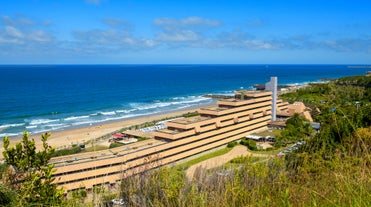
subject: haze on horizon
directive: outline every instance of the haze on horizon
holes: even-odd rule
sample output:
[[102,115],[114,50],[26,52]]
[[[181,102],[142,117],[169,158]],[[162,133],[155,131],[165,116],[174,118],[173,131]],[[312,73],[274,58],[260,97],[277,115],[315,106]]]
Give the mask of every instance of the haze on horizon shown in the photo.
[[2,0],[0,4],[0,64],[206,64],[371,64],[371,16],[369,12],[371,1],[365,0],[345,0],[329,1],[311,0],[295,1],[283,0],[279,1],[269,0],[254,1],[250,0],[205,0],[201,1],[191,0],[168,1],[162,0],[151,1],[147,0],[76,0],[72,1],[58,0],[49,1],[37,0]]

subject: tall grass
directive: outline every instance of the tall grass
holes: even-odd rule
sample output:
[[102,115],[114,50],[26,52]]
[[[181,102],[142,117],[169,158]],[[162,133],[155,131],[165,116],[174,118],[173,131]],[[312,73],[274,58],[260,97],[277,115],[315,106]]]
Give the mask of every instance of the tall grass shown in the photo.
[[241,159],[238,169],[232,167],[217,171],[208,171],[202,168],[196,169],[193,180],[186,179],[184,172],[174,168],[165,167],[154,171],[149,171],[127,178],[122,182],[121,195],[127,202],[129,206],[371,206],[371,166],[370,153],[366,150],[370,149],[370,139],[364,136],[370,136],[371,128],[363,132],[363,137],[359,137],[362,130],[358,130],[352,137],[346,147],[348,149],[345,153],[338,151],[330,157],[324,157],[320,154],[303,152],[294,153],[284,158],[271,158],[264,162],[258,162],[254,159]]
[[188,182],[183,173],[171,168],[165,168],[128,178],[123,182],[122,195],[127,201],[129,206],[370,206],[371,200],[370,166],[366,166],[363,162],[355,163],[353,159],[346,159],[337,157],[330,161],[313,160],[305,166],[301,166],[296,169],[297,173],[288,168],[284,159],[273,158],[266,162],[257,163],[245,162],[242,168],[225,170],[224,173],[216,172],[210,174],[204,169],[197,169],[193,180]]
[[[187,179],[185,175],[184,166],[164,167],[154,170],[141,170],[133,176],[124,176],[120,188],[117,192],[107,191],[96,192],[94,203],[84,204],[80,202],[70,203],[66,206],[100,206],[115,197],[124,199],[127,206],[211,206],[221,207],[228,206],[234,207],[241,206],[371,206],[371,156],[369,150],[371,146],[371,127],[357,129],[343,144],[334,149],[333,154],[324,156],[322,151],[312,152],[309,146],[305,146],[297,151],[290,154],[283,158],[274,157],[265,159],[264,162],[250,157],[238,159],[238,165],[225,165],[222,169],[208,170],[200,167],[196,169],[192,180]],[[199,160],[190,161],[185,166],[189,166]],[[211,155],[205,155],[203,160]]]

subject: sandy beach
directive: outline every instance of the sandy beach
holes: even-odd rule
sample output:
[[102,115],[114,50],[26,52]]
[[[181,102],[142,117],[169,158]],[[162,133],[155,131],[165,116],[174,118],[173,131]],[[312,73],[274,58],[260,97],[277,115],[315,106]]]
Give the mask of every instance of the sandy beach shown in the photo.
[[[85,142],[94,139],[121,129],[130,126],[147,122],[155,120],[158,120],[169,117],[168,118],[182,115],[183,114],[196,111],[205,106],[197,106],[199,107],[189,108],[182,110],[158,114],[153,115],[144,117],[140,117],[124,120],[96,125],[80,128],[68,129],[61,131],[51,132],[51,135],[48,140],[48,144],[56,148],[62,148],[70,146],[73,144],[77,144]],[[30,136],[35,140],[35,144],[37,148],[42,148],[41,135],[39,134]],[[12,136],[11,141],[11,145],[21,141],[21,137],[16,138]],[[2,159],[2,153],[4,150],[3,145],[3,141],[0,144],[0,156]]]

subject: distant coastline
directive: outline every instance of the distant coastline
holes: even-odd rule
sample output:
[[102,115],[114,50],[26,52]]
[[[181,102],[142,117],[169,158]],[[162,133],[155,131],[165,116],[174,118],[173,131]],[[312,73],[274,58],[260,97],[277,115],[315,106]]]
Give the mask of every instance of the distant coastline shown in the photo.
[[371,65],[350,65],[352,66],[348,66],[348,68],[353,68],[358,69],[356,68],[363,69],[371,69]]

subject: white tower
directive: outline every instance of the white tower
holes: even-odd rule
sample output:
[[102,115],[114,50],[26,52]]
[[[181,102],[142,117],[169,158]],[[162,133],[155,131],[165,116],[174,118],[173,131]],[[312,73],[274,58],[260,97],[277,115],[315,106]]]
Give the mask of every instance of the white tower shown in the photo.
[[276,121],[276,117],[277,103],[277,77],[271,77],[270,82],[266,83],[265,86],[265,90],[272,91],[272,121]]

